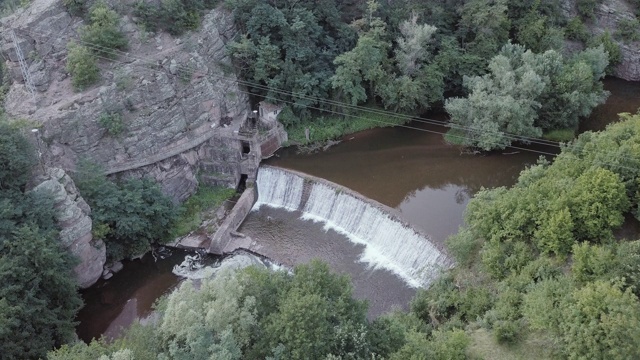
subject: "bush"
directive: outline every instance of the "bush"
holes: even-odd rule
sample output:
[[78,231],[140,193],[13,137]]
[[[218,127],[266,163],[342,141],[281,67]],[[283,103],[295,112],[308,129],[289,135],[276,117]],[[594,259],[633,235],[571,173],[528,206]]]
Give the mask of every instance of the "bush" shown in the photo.
[[124,123],[123,118],[121,114],[116,112],[105,112],[100,116],[99,121],[100,126],[107,130],[108,134],[112,136],[118,136],[123,132],[126,127]]
[[72,43],[68,46],[69,50],[67,60],[66,70],[70,73],[72,77],[71,81],[73,86],[76,90],[82,90],[91,85],[95,84],[100,79],[96,58],[89,49],[83,46]]
[[588,38],[589,38],[589,34],[585,25],[580,19],[576,17],[569,21],[565,29],[565,33],[568,38],[572,40],[575,40],[583,42],[587,42]]
[[89,25],[80,29],[80,35],[82,40],[87,43],[91,44],[93,51],[99,55],[111,58],[118,57],[114,50],[125,50],[128,46],[128,42],[125,36],[119,29],[119,15],[114,11],[108,8],[106,4],[99,2],[92,7],[89,14]]
[[615,33],[615,37],[625,42],[629,42],[640,41],[640,33],[639,31],[640,27],[640,23],[637,18],[632,19],[622,19],[618,24],[618,28]]
[[85,11],[85,0],[64,0],[63,3],[69,14],[76,16],[81,16]]
[[595,7],[602,1],[600,0],[577,0],[577,2],[578,14],[584,19],[594,19],[595,14],[594,11]]

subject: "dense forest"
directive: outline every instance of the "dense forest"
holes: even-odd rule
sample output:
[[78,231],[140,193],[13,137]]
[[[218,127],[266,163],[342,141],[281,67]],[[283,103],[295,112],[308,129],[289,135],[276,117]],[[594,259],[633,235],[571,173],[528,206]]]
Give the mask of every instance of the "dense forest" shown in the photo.
[[[3,358],[100,359],[361,359],[439,359],[498,358],[497,352],[506,351],[504,358],[516,357],[639,359],[640,355],[640,243],[616,236],[624,220],[639,216],[640,116],[625,114],[621,122],[600,133],[587,132],[565,145],[552,164],[543,160],[523,172],[514,187],[482,190],[469,204],[464,226],[447,243],[459,266],[445,274],[429,289],[420,289],[407,312],[397,311],[372,321],[366,320],[367,303],[353,299],[349,279],[330,273],[326,265],[316,262],[296,268],[292,273],[247,269],[203,282],[197,291],[189,281],[157,304],[157,321],[149,326],[135,326],[113,342],[72,343],[74,316],[81,304],[70,270],[74,263],[56,242],[57,231],[50,194],[31,190],[30,182],[37,163],[33,148],[24,136],[25,129],[0,121],[0,352]],[[500,149],[512,144],[552,135],[561,140],[572,140],[580,120],[608,98],[600,80],[621,60],[617,42],[638,40],[638,20],[619,25],[619,32],[589,37],[585,25],[592,21],[598,0],[577,0],[580,18],[565,19],[558,0],[334,1],[227,0],[223,5],[232,13],[241,35],[227,45],[242,84],[257,97],[287,105],[280,118],[294,135],[309,127],[314,141],[367,127],[402,123],[409,117],[399,116],[371,122],[366,109],[381,109],[408,116],[439,108],[450,114],[448,141],[482,150]],[[153,242],[168,238],[185,213],[201,206],[195,199],[180,211],[162,195],[157,185],[145,180],[110,181],[91,168],[76,173],[77,184],[94,211],[94,236],[105,238],[111,261],[145,252]],[[79,30],[82,40],[102,48],[70,45],[67,68],[78,91],[99,80],[96,56],[109,49],[127,49],[127,42],[119,28],[119,14],[106,3],[64,0],[69,13],[87,19]],[[203,11],[219,5],[215,0],[165,0],[131,5],[139,26],[151,31],[166,31],[174,35],[197,29]],[[563,49],[566,40],[581,43],[584,50],[569,54]],[[110,132],[118,132],[118,120],[110,116],[101,121]],[[0,99],[7,88],[3,74]]]

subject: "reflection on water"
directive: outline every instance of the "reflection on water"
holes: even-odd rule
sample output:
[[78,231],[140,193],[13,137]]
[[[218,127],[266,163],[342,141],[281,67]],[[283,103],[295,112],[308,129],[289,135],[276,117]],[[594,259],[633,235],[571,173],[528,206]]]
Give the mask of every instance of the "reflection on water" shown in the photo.
[[596,131],[605,129],[606,125],[610,123],[618,120],[617,114],[625,112],[636,114],[640,106],[640,82],[631,82],[616,78],[606,78],[604,81],[604,88],[612,93],[605,103],[595,108],[589,118],[581,123],[580,128],[580,132],[591,130]]
[[[471,196],[467,188],[451,184],[449,184],[440,189],[434,189],[427,187],[409,193],[398,207],[404,218],[412,224],[420,224],[421,227],[429,226],[425,219],[432,223],[441,224],[438,227],[430,226],[430,235],[436,239],[444,240],[450,235],[458,231],[458,225],[462,223],[464,210]],[[425,204],[431,204],[434,206],[428,206]]]
[[151,254],[146,254],[141,260],[125,261],[123,270],[117,273],[110,280],[101,280],[92,287],[81,292],[85,305],[77,316],[78,325],[76,331],[81,339],[88,342],[93,338],[98,338],[103,335],[109,338],[113,338],[120,334],[123,327],[127,327],[138,318],[146,318],[152,311],[152,306],[156,299],[172,290],[182,280],[171,272],[174,265],[182,262],[186,253],[176,249],[172,255],[166,259],[155,262]]
[[[340,144],[324,152],[310,155],[296,155],[294,149],[285,149],[267,161],[268,164],[300,171],[335,182],[400,211],[406,219],[431,235],[433,240],[440,243],[456,231],[462,221],[462,214],[469,198],[482,187],[493,187],[513,184],[519,173],[526,165],[535,163],[540,153],[509,150],[479,156],[460,153],[460,148],[446,144],[440,133],[445,132],[447,128],[421,123],[412,123],[411,127],[418,127],[431,132],[400,128],[375,129],[349,136]],[[533,148],[541,151],[552,152],[553,148]]]

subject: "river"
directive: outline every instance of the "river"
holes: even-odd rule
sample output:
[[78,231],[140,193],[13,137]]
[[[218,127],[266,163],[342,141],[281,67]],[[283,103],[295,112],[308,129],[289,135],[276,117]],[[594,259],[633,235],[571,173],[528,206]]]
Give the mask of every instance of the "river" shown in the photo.
[[[446,144],[440,135],[446,128],[414,121],[410,126],[420,130],[399,127],[369,130],[345,137],[341,143],[324,152],[308,155],[301,155],[291,148],[280,150],[267,164],[306,173],[338,183],[399,211],[404,219],[429,234],[433,242],[441,244],[461,226],[464,210],[470,198],[481,188],[511,185],[525,166],[534,163],[540,154],[535,151],[554,152],[557,148],[529,148],[534,151],[510,149],[485,155],[462,154],[460,148]],[[326,231],[322,224],[300,219],[300,213],[266,207],[250,214],[240,230],[260,242],[264,253],[275,261],[288,265],[302,263],[317,257],[327,261],[335,271],[349,274],[352,278],[356,297],[369,300],[370,316],[374,317],[395,307],[405,308],[416,290],[408,285],[391,271],[361,261],[364,247],[331,230]],[[163,265],[137,261],[127,263],[123,271],[107,281],[102,281],[83,293],[86,305],[78,317],[80,324],[77,329],[81,338],[88,339],[104,334],[115,335],[119,325],[126,326],[133,318],[146,316],[155,298],[175,287],[179,280],[169,270],[178,259],[174,259]],[[592,117],[584,122],[580,130],[600,130],[620,112],[636,112],[640,102],[640,84],[616,79],[605,79],[605,88],[613,93],[606,104],[595,109]]]

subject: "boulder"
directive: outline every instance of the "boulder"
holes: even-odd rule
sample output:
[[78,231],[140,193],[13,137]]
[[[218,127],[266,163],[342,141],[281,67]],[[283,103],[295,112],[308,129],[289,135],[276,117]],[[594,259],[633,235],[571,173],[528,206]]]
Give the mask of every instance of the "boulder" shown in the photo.
[[45,191],[53,195],[56,213],[56,219],[61,228],[59,240],[64,248],[79,259],[80,263],[74,268],[74,272],[81,288],[86,288],[94,284],[103,274],[103,269],[106,259],[106,248],[103,240],[93,240],[92,235],[92,222],[90,216],[90,207],[80,195],[72,179],[60,168],[49,168],[47,172],[47,179],[35,187],[32,191]]

